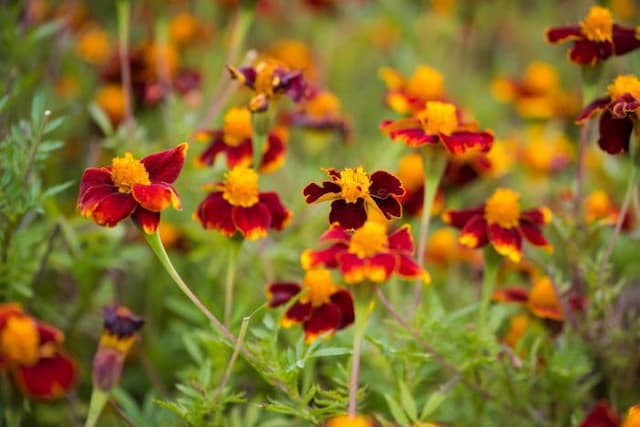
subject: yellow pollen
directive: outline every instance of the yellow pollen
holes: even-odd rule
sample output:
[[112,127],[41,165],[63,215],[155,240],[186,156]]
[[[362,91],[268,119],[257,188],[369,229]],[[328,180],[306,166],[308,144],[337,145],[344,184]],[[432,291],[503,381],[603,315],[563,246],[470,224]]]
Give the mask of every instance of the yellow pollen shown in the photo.
[[126,152],[123,157],[117,157],[112,160],[112,179],[114,183],[118,188],[119,192],[124,193],[130,193],[135,184],[149,185],[150,182],[148,173],[144,165],[139,160],[135,159],[130,152]]
[[444,77],[439,71],[429,66],[422,65],[417,67],[414,73],[407,83],[406,91],[411,95],[424,99],[431,99],[442,98],[444,91]]
[[427,101],[425,109],[418,113],[418,117],[423,127],[424,131],[428,134],[443,134],[448,136],[455,131],[458,126],[458,120],[456,114],[456,107],[452,104],[435,101]]
[[246,108],[240,108],[234,107],[227,112],[224,118],[223,131],[225,144],[232,147],[238,146],[239,144],[252,136],[251,112]]
[[364,171],[362,167],[360,166],[354,169],[352,168],[346,168],[341,171],[337,183],[342,189],[341,195],[344,200],[349,203],[355,203],[360,198],[366,197],[369,193],[368,191],[371,184],[369,177]]
[[486,202],[484,212],[485,218],[488,224],[497,224],[504,228],[512,228],[518,226],[519,222],[520,214],[519,199],[520,195],[512,190],[503,188],[499,188],[494,193]]
[[388,249],[388,240],[386,232],[386,225],[373,221],[367,221],[362,227],[354,231],[350,241],[348,252],[354,254],[362,259],[372,256],[376,254],[386,252]]
[[611,12],[606,8],[597,6],[593,6],[590,10],[588,15],[580,24],[581,31],[588,40],[596,42],[611,41],[612,39],[613,23],[613,18]]
[[336,96],[328,92],[321,92],[306,103],[305,108],[306,113],[313,118],[322,119],[322,118],[331,117],[337,114],[340,109],[340,102]]
[[250,207],[258,203],[258,174],[252,169],[245,166],[237,166],[225,174],[225,178],[223,194],[223,198],[229,202],[232,206]]
[[615,99],[627,93],[631,94],[634,98],[640,98],[640,80],[637,76],[631,75],[620,75],[615,78],[613,83],[608,86],[608,92],[611,98]]
[[274,74],[279,65],[275,62],[270,60],[260,61],[255,67],[256,75],[254,87],[256,92],[264,94],[268,96],[273,96],[274,82],[277,86],[278,79],[274,77]]
[[424,184],[424,171],[422,157],[419,153],[414,152],[404,156],[399,160],[398,176],[405,188],[412,191],[417,189]]
[[0,356],[6,357],[10,362],[27,366],[32,366],[37,362],[39,357],[38,352],[39,336],[35,322],[30,318],[26,316],[12,316],[7,320],[4,328],[0,333]]
[[302,283],[303,290],[307,291],[301,296],[300,301],[302,304],[311,303],[313,307],[317,307],[326,304],[330,302],[330,298],[337,290],[337,286],[333,283],[330,270],[323,268],[308,270]]
[[524,79],[525,84],[530,87],[535,91],[539,93],[547,93],[553,91],[558,85],[558,76],[556,70],[551,65],[537,61],[531,63],[527,68],[525,72]]

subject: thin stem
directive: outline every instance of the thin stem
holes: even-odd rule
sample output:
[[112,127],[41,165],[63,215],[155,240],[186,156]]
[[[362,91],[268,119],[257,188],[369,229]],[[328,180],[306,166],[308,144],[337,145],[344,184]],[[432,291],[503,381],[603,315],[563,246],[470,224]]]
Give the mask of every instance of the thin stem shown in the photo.
[[348,392],[348,405],[347,412],[350,417],[355,417],[357,413],[357,397],[359,378],[361,352],[362,348],[362,343],[369,318],[374,306],[374,291],[379,286],[371,284],[361,284],[360,292],[356,292],[355,299],[355,319],[352,358]]
[[[424,269],[424,260],[426,248],[426,244],[432,211],[433,204],[441,178],[443,174],[447,159],[446,153],[441,148],[431,149],[425,147],[422,152],[423,163],[425,179],[423,205],[420,226],[417,255],[417,262],[420,267]],[[418,279],[415,284],[414,300],[415,304],[414,308],[416,312],[422,300],[422,288],[424,284],[422,280]]]
[[215,315],[211,313],[208,309],[192,291],[182,279],[173,266],[161,241],[158,232],[151,235],[144,233],[145,239],[169,275],[180,289],[190,300],[207,318],[232,344],[240,346],[240,350],[247,359],[254,363],[256,362],[256,358],[242,343],[238,344],[238,340],[229,330]]
[[92,391],[88,413],[87,418],[85,423],[85,427],[94,427],[98,420],[109,398],[110,393],[103,390],[95,386],[94,386]]
[[498,268],[502,257],[494,250],[492,246],[488,245],[484,251],[484,267],[481,298],[481,302],[478,315],[478,330],[482,333],[486,332],[487,320],[487,313],[494,287]]
[[637,177],[637,168],[634,164],[628,178],[627,188],[625,193],[625,197],[613,231],[607,246],[606,251],[601,262],[598,273],[598,277],[601,277],[612,253],[617,239],[619,235],[632,198],[633,192],[636,191]]
[[247,316],[243,318],[238,336],[238,340],[230,359],[228,363],[222,380],[216,393],[216,396],[221,396],[223,392],[225,387],[229,380],[234,366],[239,354],[240,349],[240,345],[243,341],[245,337],[251,317]]
[[128,0],[119,0],[117,6],[119,46],[119,51],[120,69],[122,81],[122,88],[124,93],[125,109],[125,124],[130,125],[133,119],[132,104],[132,86],[129,59],[129,48],[128,44],[129,40],[130,5]]
[[584,189],[584,169],[586,150],[589,138],[591,121],[589,120],[581,126],[576,164],[576,191],[574,201],[574,217],[577,222],[581,222],[582,217],[581,213]]
[[239,250],[239,245],[234,241],[230,241],[229,252],[225,284],[225,296],[224,319],[224,324],[228,327],[230,323],[232,311],[235,279],[237,258]]
[[353,345],[352,362],[349,386],[348,415],[352,417],[355,417],[357,413],[357,396],[361,354],[362,342],[364,335],[364,328],[359,331],[355,331]]
[[27,164],[25,170],[23,177],[23,182],[26,183],[29,177],[32,168],[35,161],[36,153],[42,139],[45,127],[51,115],[50,110],[45,110],[39,127],[36,136],[32,142],[32,146],[28,156]]

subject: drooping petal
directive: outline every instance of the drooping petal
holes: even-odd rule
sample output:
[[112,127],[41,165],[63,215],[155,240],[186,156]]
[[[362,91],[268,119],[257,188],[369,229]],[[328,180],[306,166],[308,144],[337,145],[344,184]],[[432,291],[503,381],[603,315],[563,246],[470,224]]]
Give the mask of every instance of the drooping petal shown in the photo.
[[339,199],[332,202],[329,217],[329,223],[338,223],[343,227],[347,229],[356,229],[361,227],[365,222],[367,218],[367,214],[364,205],[364,200],[360,198],[354,203],[349,203],[342,199]]
[[414,245],[413,238],[410,231],[410,226],[407,224],[401,227],[397,230],[392,233],[388,236],[388,244],[390,249],[394,251],[410,254],[414,253]]
[[392,197],[388,197],[384,199],[376,198],[372,198],[376,205],[387,219],[398,218],[402,216],[402,206],[400,202],[396,198]]
[[312,308],[311,303],[302,304],[300,303],[295,303],[285,314],[282,320],[282,325],[285,327],[289,327],[297,323],[301,323],[308,319],[311,315]]
[[321,201],[330,200],[334,199],[340,194],[342,190],[340,186],[334,182],[328,181],[323,181],[321,186],[317,185],[316,183],[312,183],[306,186],[303,190],[303,194],[305,198],[306,203],[313,203]]
[[277,307],[285,304],[292,298],[300,292],[301,288],[298,283],[290,282],[279,282],[277,283],[272,283],[267,286],[267,293],[268,303],[269,307]]
[[354,306],[353,299],[351,292],[346,289],[340,289],[330,297],[331,302],[337,306],[340,310],[341,314],[341,322],[336,329],[342,329],[348,326],[354,322],[355,318]]
[[483,206],[465,210],[448,210],[442,213],[442,219],[445,223],[457,228],[462,229],[474,216],[478,216],[482,217],[483,213]]
[[608,58],[613,55],[613,44],[607,41],[601,42],[595,42],[585,39],[583,40],[577,40],[574,44],[569,53],[569,57],[571,61],[582,65],[595,65],[600,61]]
[[226,146],[225,148],[227,163],[228,168],[231,169],[236,166],[250,166],[252,159],[252,141],[249,137],[234,147]]
[[220,153],[225,151],[226,145],[223,140],[223,135],[221,131],[214,131],[211,135],[211,142],[202,153],[198,156],[197,160],[197,164],[211,166],[214,164],[215,160]]
[[[429,144],[438,144],[440,140],[437,135],[426,134],[422,128],[408,128],[404,129],[397,129],[388,132],[389,137],[394,141],[398,140],[410,147],[418,147]],[[385,130],[385,124],[383,121],[383,133]]]
[[463,245],[473,249],[486,245],[489,239],[486,220],[480,215],[476,215],[471,218],[462,229],[458,240]]
[[132,220],[147,234],[151,234],[155,233],[157,229],[160,222],[160,212],[153,212],[146,209],[139,205],[132,215]]
[[98,185],[92,186],[84,190],[78,200],[78,208],[82,216],[89,217],[101,202],[107,197],[113,194],[120,194],[116,185],[108,184],[104,184],[102,185]]
[[293,217],[293,213],[287,209],[282,203],[278,194],[274,192],[259,193],[259,201],[266,206],[271,216],[271,220],[270,227],[276,230],[281,230],[287,226]]
[[131,215],[136,208],[137,204],[133,197],[129,194],[121,193],[114,193],[104,198],[103,198],[90,215],[97,224],[112,227],[114,226]]
[[335,304],[329,303],[313,308],[311,312],[311,317],[305,322],[303,326],[305,333],[305,343],[311,343],[321,334],[335,331],[342,324],[342,318],[340,308]]
[[599,113],[607,107],[611,100],[609,96],[606,97],[598,98],[593,101],[586,106],[579,115],[576,119],[576,124],[583,124],[586,120]]
[[517,228],[504,228],[495,223],[488,226],[488,233],[489,239],[495,250],[500,254],[507,257],[514,262],[519,262],[522,256],[522,238]]
[[462,131],[458,132],[455,132],[450,135],[441,134],[440,137],[444,145],[450,153],[456,155],[463,154],[470,149],[478,149],[483,152],[486,152],[490,150],[494,140],[493,134],[488,132],[481,132]]
[[536,225],[544,225],[549,224],[552,218],[552,214],[550,210],[546,207],[541,207],[539,208],[532,209],[521,212],[520,216],[523,220],[527,221]]
[[279,132],[277,129],[270,132],[267,138],[267,143],[260,164],[260,170],[263,172],[270,172],[274,171],[280,167],[284,161],[286,150],[286,129],[282,128]]
[[236,231],[236,227],[231,216],[232,207],[222,196],[222,192],[212,192],[199,205],[194,215],[197,220],[207,229],[216,229],[226,236],[232,236]]
[[247,240],[255,240],[263,238],[267,236],[268,230],[271,223],[271,215],[267,206],[262,203],[258,203],[250,207],[233,206],[232,211],[232,219],[237,228]]
[[548,29],[545,32],[545,36],[548,42],[553,43],[558,43],[570,40],[576,40],[583,39],[584,37],[579,26],[562,26]]
[[599,134],[600,134],[598,142],[600,148],[610,154],[619,154],[624,152],[628,152],[630,138],[633,128],[633,122],[628,118],[617,119],[607,110],[601,114],[599,125]]
[[520,303],[524,304],[528,301],[529,293],[528,289],[521,287],[511,287],[497,290],[493,292],[492,299],[495,301],[515,303]]
[[188,143],[183,143],[174,148],[144,157],[141,161],[149,175],[150,181],[154,183],[158,182],[162,182],[171,184],[177,179],[184,165],[186,154],[188,147]]
[[180,199],[175,190],[170,184],[160,183],[153,184],[148,185],[134,184],[131,193],[133,197],[141,206],[150,211],[156,212],[160,212],[170,206],[177,210],[181,210],[182,208]]
[[398,254],[398,262],[396,270],[399,275],[404,278],[409,279],[415,279],[420,278],[426,283],[430,283],[430,275],[423,269],[419,266],[413,258],[405,254]]
[[29,367],[25,366],[18,366],[14,372],[17,384],[24,393],[32,398],[46,400],[58,399],[71,389],[75,381],[77,369],[74,361],[69,357],[61,353],[57,353],[49,357],[42,358],[34,365]]
[[301,256],[301,264],[304,269],[315,268],[313,267],[323,266],[327,268],[333,268],[337,267],[337,255],[347,250],[348,249],[348,245],[344,243],[337,243],[327,248],[319,250],[305,250]]
[[405,190],[400,180],[395,176],[385,171],[380,170],[375,172],[370,176],[371,182],[369,189],[370,196],[385,199],[391,195],[398,196],[402,196],[405,194]]
[[545,247],[551,250],[551,246],[544,236],[539,226],[529,222],[525,221],[520,221],[520,229],[525,238],[531,243],[536,246]]

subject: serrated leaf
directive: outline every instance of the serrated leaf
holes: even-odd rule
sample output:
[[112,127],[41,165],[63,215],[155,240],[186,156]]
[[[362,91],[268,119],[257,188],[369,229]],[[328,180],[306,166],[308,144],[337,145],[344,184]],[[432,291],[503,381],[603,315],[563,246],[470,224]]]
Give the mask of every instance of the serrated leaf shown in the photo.
[[388,394],[384,394],[384,397],[395,420],[397,422],[401,425],[405,426],[409,425],[409,421],[405,415],[403,411],[396,401]]
[[400,394],[404,410],[413,423],[417,420],[417,409],[415,401],[404,381],[400,380],[399,382]]

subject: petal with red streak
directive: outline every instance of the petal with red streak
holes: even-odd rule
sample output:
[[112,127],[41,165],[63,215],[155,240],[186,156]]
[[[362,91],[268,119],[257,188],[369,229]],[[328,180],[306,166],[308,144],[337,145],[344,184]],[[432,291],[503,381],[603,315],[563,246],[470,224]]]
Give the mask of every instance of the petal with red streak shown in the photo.
[[337,259],[340,271],[347,283],[358,283],[367,279],[367,262],[359,258],[355,255],[345,251],[338,254]]
[[483,217],[483,206],[465,210],[449,210],[445,211],[442,215],[442,220],[446,223],[454,227],[461,229],[465,227],[465,226],[473,217],[478,216]]
[[78,200],[82,200],[87,190],[93,187],[98,186],[115,186],[112,179],[111,172],[108,168],[98,168],[92,167],[86,169],[83,173],[80,182]]
[[41,358],[35,365],[30,367],[24,366],[18,366],[14,372],[17,383],[24,393],[34,399],[51,400],[62,397],[73,386],[77,373],[75,362],[67,356],[61,353],[57,353],[51,357]]
[[489,239],[487,229],[487,223],[481,215],[476,215],[471,218],[462,229],[458,240],[462,244],[473,249],[486,245]]
[[272,172],[281,166],[284,160],[286,149],[285,141],[278,132],[271,131],[268,136],[267,139],[266,147],[263,154],[260,165],[260,170],[263,172]]
[[207,229],[216,229],[226,236],[232,236],[236,231],[236,227],[231,217],[232,206],[222,197],[222,192],[212,192],[205,199],[198,207],[195,213],[196,219]]
[[232,211],[232,219],[237,228],[247,240],[254,240],[266,237],[271,223],[271,215],[266,205],[262,203],[258,203],[250,207],[233,206]]
[[377,206],[387,219],[390,219],[394,217],[398,218],[402,216],[402,206],[400,202],[396,198],[392,197],[388,197],[384,199],[373,197],[373,200]]
[[158,228],[160,221],[160,212],[153,212],[146,209],[139,205],[132,215],[132,220],[147,234],[151,234],[155,233]]
[[437,144],[440,140],[437,135],[426,134],[423,129],[398,129],[389,133],[390,138],[395,141],[398,140],[410,147],[418,147],[429,144]]
[[119,193],[114,193],[102,199],[90,214],[96,223],[109,227],[113,227],[114,226],[131,215],[136,208],[137,204],[133,197],[129,194]]
[[321,266],[328,268],[333,268],[337,267],[337,255],[347,250],[349,246],[343,243],[337,243],[327,248],[320,250],[305,250],[301,256],[301,266],[305,269]]
[[108,184],[97,185],[87,188],[81,195],[78,201],[78,208],[84,217],[89,217],[102,201],[107,197],[113,194],[121,194],[116,186]]
[[483,152],[486,152],[490,150],[494,140],[493,134],[486,132],[479,132],[461,131],[459,132],[455,132],[448,136],[441,134],[440,137],[444,145],[450,153],[457,155],[458,154],[463,154],[470,149],[478,149]]
[[141,160],[141,161],[149,175],[150,182],[163,182],[171,184],[177,179],[184,165],[188,144],[183,143],[174,148],[147,156]]
[[170,206],[177,210],[182,210],[181,201],[174,188],[170,184],[158,183],[152,185],[134,184],[131,194],[138,203],[147,210],[155,212],[160,212]]
[[541,208],[532,209],[521,212],[520,218],[537,225],[543,225],[548,224],[551,220],[552,216],[551,212],[548,208],[544,207],[539,207]]
[[217,157],[221,152],[225,151],[226,146],[222,139],[222,134],[220,131],[216,131],[213,135],[213,140],[202,153],[198,156],[197,161],[198,164],[203,165],[212,166],[214,163]]
[[328,230],[319,238],[320,242],[346,242],[350,240],[351,236],[349,232],[344,228],[338,224],[332,224]]
[[488,233],[489,239],[495,250],[500,254],[507,257],[514,262],[519,262],[522,255],[522,238],[517,228],[504,228],[495,223],[488,226]]
[[300,292],[301,288],[299,284],[292,282],[279,282],[267,285],[267,298],[269,299],[268,303],[269,307],[277,307],[286,304],[292,298]]
[[598,142],[600,148],[610,154],[619,154],[628,151],[630,138],[633,128],[633,123],[629,118],[615,119],[609,111],[604,111],[601,116],[599,123],[599,134],[600,134]]
[[551,246],[544,236],[539,226],[525,221],[520,221],[520,229],[525,238],[532,244],[536,246],[545,247],[551,248]]
[[553,43],[557,43],[566,41],[571,40],[576,40],[583,39],[584,37],[579,26],[566,26],[562,27],[556,27],[545,30],[545,36],[548,42]]
[[606,108],[611,101],[610,97],[604,97],[596,99],[587,105],[582,111],[576,119],[576,123],[580,124],[585,122],[586,120],[599,113]]

